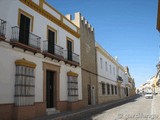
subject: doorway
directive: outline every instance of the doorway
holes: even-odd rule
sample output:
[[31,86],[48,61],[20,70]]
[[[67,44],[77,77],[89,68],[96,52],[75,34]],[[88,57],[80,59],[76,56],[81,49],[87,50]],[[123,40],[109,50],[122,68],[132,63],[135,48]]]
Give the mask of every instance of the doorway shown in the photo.
[[126,96],[128,96],[129,92],[128,93],[128,88],[126,86]]
[[49,70],[46,70],[46,104],[47,108],[54,108],[55,106],[55,89],[54,76],[54,72]]
[[88,84],[87,87],[88,91],[87,89],[88,93],[88,105],[91,105],[91,85]]
[[95,86],[92,86],[92,105],[95,105],[96,104],[95,91]]

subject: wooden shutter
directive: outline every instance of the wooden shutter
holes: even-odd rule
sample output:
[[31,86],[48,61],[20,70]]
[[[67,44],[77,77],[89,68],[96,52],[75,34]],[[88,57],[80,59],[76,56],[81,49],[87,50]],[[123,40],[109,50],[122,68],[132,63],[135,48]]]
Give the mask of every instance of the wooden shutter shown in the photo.
[[19,37],[19,42],[20,42],[24,44],[28,45],[29,41],[29,37],[30,25],[30,19],[24,15],[22,13],[21,15],[20,24]]
[[54,55],[54,51],[55,37],[55,32],[54,32],[50,30],[48,30],[48,52],[53,53]]
[[71,60],[72,62],[72,42],[68,40],[67,41],[67,47],[68,51],[67,49],[68,55],[68,60]]

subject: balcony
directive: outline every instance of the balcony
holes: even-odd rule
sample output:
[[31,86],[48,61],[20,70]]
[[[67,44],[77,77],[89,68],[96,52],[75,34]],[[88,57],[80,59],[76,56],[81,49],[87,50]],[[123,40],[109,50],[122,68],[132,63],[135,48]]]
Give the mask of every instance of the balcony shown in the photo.
[[48,45],[48,40],[44,41],[43,42],[43,53],[45,57],[49,57],[53,59],[60,60],[58,61],[63,60],[64,60],[63,53],[63,48],[55,44],[51,47],[54,47],[50,49]]
[[132,79],[130,78],[128,78],[128,82],[131,83],[132,83]]
[[[33,34],[34,33],[29,33],[27,37],[28,37],[28,39],[24,38],[21,34],[20,36],[20,31],[19,27],[15,26],[16,27],[12,27],[12,34],[10,44],[13,46],[11,47],[16,47],[14,46],[24,49],[25,52],[27,50],[33,52],[34,54],[36,53],[40,53],[41,51],[40,47],[40,43],[41,37],[38,36]],[[25,39],[22,39],[23,38]]]
[[5,40],[6,28],[6,21],[5,21],[1,19],[0,20],[0,41],[3,40]]
[[117,76],[117,82],[122,83],[123,81],[122,77],[121,76]]
[[158,79],[156,83],[157,86],[160,87],[160,79]]
[[80,65],[79,64],[79,55],[76,54],[72,52],[69,53],[68,50],[65,50],[64,53],[64,58],[66,59],[66,63],[72,64],[76,66]]

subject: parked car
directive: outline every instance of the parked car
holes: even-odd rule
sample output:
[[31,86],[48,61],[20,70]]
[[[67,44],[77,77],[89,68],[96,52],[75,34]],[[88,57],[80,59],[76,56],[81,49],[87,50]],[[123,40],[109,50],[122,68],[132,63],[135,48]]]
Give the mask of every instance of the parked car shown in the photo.
[[146,100],[147,98],[151,98],[152,99],[153,98],[153,94],[150,92],[146,93],[145,92],[145,96]]

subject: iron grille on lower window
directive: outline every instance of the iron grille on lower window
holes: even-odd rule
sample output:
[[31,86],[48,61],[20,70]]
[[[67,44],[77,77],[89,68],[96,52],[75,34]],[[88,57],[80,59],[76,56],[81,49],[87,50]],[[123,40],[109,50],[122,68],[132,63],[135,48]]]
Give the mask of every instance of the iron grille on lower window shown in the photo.
[[68,76],[68,93],[69,101],[74,101],[78,100],[78,82],[77,77],[72,76]]
[[110,84],[107,84],[107,93],[109,96],[110,92]]
[[115,86],[115,93],[117,96],[117,86]]
[[34,72],[34,68],[27,67],[23,66],[16,66],[16,73],[15,78],[16,76],[15,85],[15,105],[19,106],[32,105],[34,104],[35,92],[34,93],[35,89],[35,81]]
[[112,95],[114,94],[114,87],[115,86],[111,85]]
[[102,83],[102,93],[104,96],[105,92],[105,83]]
[[5,36],[6,32],[6,21],[5,21],[1,19],[0,20],[0,36]]

